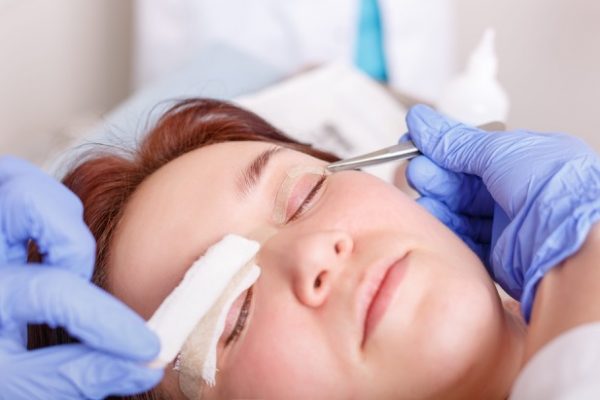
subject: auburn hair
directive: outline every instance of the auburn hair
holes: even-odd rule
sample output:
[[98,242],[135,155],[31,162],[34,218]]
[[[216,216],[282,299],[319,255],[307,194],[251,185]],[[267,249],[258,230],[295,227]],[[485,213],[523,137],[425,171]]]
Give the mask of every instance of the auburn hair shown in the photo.
[[[105,147],[91,148],[63,178],[63,183],[79,197],[84,207],[84,220],[94,236],[97,244],[95,265],[92,282],[110,292],[106,279],[110,272],[107,266],[114,232],[129,199],[143,181],[164,165],[184,154],[202,147],[223,142],[240,141],[256,141],[273,143],[299,151],[327,161],[339,160],[335,155],[314,148],[308,144],[301,143],[289,137],[257,115],[227,102],[212,99],[190,98],[176,103],[162,116],[144,137],[136,148],[123,151],[114,151]],[[67,343],[77,342],[62,329],[51,329],[44,325],[31,325],[29,331],[29,349]],[[155,389],[146,393],[124,398],[135,399],[162,399],[167,395]]]

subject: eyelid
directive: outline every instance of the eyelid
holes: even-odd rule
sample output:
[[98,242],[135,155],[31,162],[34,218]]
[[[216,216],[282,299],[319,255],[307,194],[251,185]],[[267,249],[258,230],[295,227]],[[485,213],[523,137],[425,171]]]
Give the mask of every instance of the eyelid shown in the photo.
[[286,172],[286,177],[282,183],[275,200],[275,205],[273,218],[276,224],[284,224],[286,221],[286,214],[287,206],[291,193],[299,179],[307,174],[322,175],[329,175],[330,173],[325,167],[313,166],[297,166]]
[[230,333],[226,338],[224,346],[228,346],[231,342],[237,340],[242,332],[244,331],[248,322],[248,318],[253,299],[253,286],[250,286],[243,294],[243,301],[240,307],[239,312],[235,321],[232,329]]
[[225,346],[228,341],[238,322],[240,314],[247,296],[248,292],[249,291],[245,290],[233,301],[228,311],[225,320],[225,325],[220,339]]
[[[298,206],[294,211],[292,215],[286,218],[286,223],[291,222],[298,218],[299,216],[303,215],[305,211],[307,206],[309,207],[314,202],[316,197],[323,187],[327,176],[323,174],[318,177],[318,181],[313,185],[311,189]],[[290,200],[291,203],[291,197]]]

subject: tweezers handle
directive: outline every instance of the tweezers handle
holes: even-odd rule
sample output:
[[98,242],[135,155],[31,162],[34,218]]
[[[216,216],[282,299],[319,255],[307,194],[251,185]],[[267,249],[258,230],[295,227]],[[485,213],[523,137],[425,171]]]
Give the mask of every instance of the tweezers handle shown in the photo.
[[412,141],[407,141],[377,151],[360,156],[335,162],[326,167],[332,172],[353,169],[358,169],[364,167],[383,163],[395,160],[411,159],[421,154]]
[[[373,152],[359,156],[335,162],[327,166],[327,169],[333,172],[345,170],[357,169],[368,166],[375,165],[395,160],[411,159],[421,154],[412,141],[409,140],[404,142]],[[495,121],[486,124],[477,126],[477,128],[489,131],[503,131],[507,127],[501,122]]]

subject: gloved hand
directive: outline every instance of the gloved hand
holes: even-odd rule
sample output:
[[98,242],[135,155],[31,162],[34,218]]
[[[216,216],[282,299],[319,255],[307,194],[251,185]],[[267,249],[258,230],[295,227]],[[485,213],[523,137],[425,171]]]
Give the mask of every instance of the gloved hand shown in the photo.
[[[82,207],[77,197],[63,186],[33,166],[19,159],[6,156],[0,158],[0,399],[63,399],[102,398],[110,394],[131,394],[147,390],[160,381],[164,371],[146,368],[143,364],[157,356],[159,343],[155,335],[146,328],[143,320],[122,303],[89,282],[94,264],[95,244],[92,236],[82,220]],[[79,339],[81,343],[56,346],[30,351],[26,349],[26,323],[46,323],[52,327],[61,326]],[[43,264],[26,264],[28,239],[34,239],[43,257]]]
[[[418,201],[460,236],[480,257],[496,281],[513,297],[520,300],[523,314],[529,320],[537,284],[547,271],[575,253],[583,243],[592,225],[600,219],[600,160],[597,154],[583,142],[575,137],[563,134],[543,134],[523,131],[490,133],[458,123],[437,113],[428,107],[419,105],[412,108],[407,116],[409,136],[424,155],[412,160],[407,169],[407,181],[423,195]],[[496,205],[504,212],[506,220],[500,228],[499,237],[492,239],[492,217]]]

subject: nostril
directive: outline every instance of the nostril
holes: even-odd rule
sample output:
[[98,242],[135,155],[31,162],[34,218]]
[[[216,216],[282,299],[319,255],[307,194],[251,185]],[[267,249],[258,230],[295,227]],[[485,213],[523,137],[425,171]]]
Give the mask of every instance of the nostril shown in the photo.
[[351,242],[348,240],[339,240],[334,244],[334,249],[336,253],[336,255],[340,255],[349,252],[352,246]]
[[343,252],[344,248],[344,246],[342,241],[337,241],[335,245],[335,251],[338,255]]
[[323,283],[323,277],[324,273],[322,273],[318,275],[314,282],[314,288],[317,289],[321,287]]

